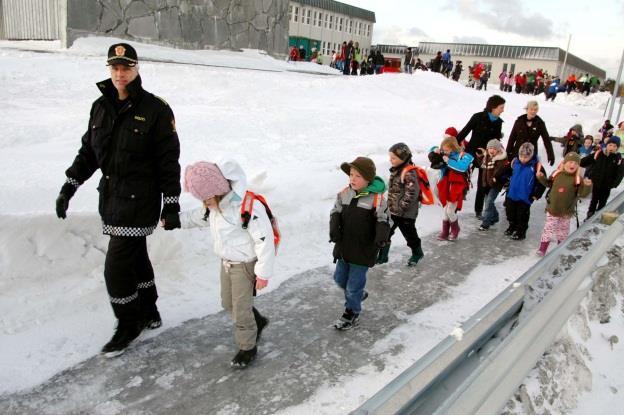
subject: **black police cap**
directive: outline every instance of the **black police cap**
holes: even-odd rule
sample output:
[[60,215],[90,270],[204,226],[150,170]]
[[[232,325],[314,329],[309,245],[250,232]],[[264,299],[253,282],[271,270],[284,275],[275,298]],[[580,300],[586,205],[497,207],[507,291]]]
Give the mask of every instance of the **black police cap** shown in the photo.
[[117,43],[119,44],[114,44],[109,48],[108,53],[107,65],[120,64],[133,67],[138,63],[138,57],[135,49],[131,45],[124,43]]

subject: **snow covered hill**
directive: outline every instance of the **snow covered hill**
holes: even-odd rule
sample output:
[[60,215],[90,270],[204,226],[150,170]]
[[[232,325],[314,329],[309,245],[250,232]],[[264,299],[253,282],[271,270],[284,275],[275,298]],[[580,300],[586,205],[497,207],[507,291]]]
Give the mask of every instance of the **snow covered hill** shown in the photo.
[[[137,45],[138,54],[156,60],[176,60],[187,64],[144,62],[139,66],[145,89],[166,99],[174,111],[181,144],[181,166],[200,160],[237,159],[250,176],[250,188],[265,195],[279,218],[284,238],[268,293],[297,273],[332,263],[327,232],[328,214],[337,191],[346,185],[347,179],[337,166],[362,154],[375,160],[379,174],[388,177],[387,148],[398,141],[406,142],[415,153],[415,162],[426,166],[426,150],[440,142],[444,130],[451,125],[460,129],[474,112],[482,110],[488,97],[497,90],[485,92],[468,89],[437,74],[417,71],[412,77],[404,74],[360,77],[326,76],[297,73],[301,69],[311,71],[310,63],[296,68],[248,50],[241,56],[231,52],[182,51],[152,46]],[[96,354],[112,333],[114,323],[102,276],[107,237],[102,236],[97,209],[96,176],[82,186],[70,203],[69,218],[62,222],[54,216],[54,202],[87,124],[90,105],[99,95],[94,83],[108,77],[105,62],[106,47],[115,40],[95,38],[81,40],[72,50],[41,53],[20,49],[19,45],[0,43],[0,88],[3,92],[0,172],[0,278],[0,394],[34,386],[60,371]],[[159,304],[166,328],[219,311],[218,265],[208,236],[200,231],[157,231],[148,241],[160,295]],[[539,97],[540,113],[552,135],[563,135],[575,122],[583,125],[586,134],[598,133],[608,94],[593,95],[590,107],[580,95],[560,96],[554,104]],[[530,97],[502,92],[507,100],[504,129],[506,136]],[[421,236],[438,230],[440,213],[436,206],[423,207],[417,223]],[[180,201],[184,210],[196,207],[196,202],[186,193]],[[205,65],[228,65],[256,70],[236,70]],[[469,202],[465,217],[473,212]],[[461,293],[470,297],[479,293]],[[469,239],[469,229],[462,236]]]

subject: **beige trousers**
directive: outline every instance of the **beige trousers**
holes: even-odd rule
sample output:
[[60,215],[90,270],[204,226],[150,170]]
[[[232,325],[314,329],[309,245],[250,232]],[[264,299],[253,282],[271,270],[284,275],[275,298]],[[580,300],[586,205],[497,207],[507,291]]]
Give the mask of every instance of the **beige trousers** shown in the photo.
[[253,292],[255,281],[254,266],[256,261],[244,263],[232,263],[222,260],[220,277],[221,285],[221,298],[222,306],[231,316],[234,322],[235,330],[234,336],[240,350],[249,350],[254,348],[256,343],[257,326],[252,309],[253,305]]

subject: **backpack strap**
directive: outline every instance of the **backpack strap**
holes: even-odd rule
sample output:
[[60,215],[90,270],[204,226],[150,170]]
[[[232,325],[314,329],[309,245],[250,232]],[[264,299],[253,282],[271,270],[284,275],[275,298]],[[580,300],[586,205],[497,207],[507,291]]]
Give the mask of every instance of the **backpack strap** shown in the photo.
[[241,215],[242,225],[243,229],[247,229],[250,221],[253,208],[253,203],[256,196],[252,191],[246,191],[241,206]]
[[404,183],[404,179],[405,177],[410,171],[417,170],[417,166],[413,165],[406,165],[402,170],[400,175],[401,183]]

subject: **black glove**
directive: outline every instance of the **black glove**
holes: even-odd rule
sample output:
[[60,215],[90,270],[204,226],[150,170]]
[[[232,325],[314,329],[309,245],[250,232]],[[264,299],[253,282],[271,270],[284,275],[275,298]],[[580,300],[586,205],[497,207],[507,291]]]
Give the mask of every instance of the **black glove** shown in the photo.
[[166,213],[162,215],[162,219],[164,220],[164,229],[167,230],[173,230],[179,228],[181,228],[181,224],[179,216],[180,215],[176,212],[169,212],[171,213]]
[[58,218],[65,219],[69,203],[69,199],[65,194],[61,193],[60,193],[56,200],[56,213]]

